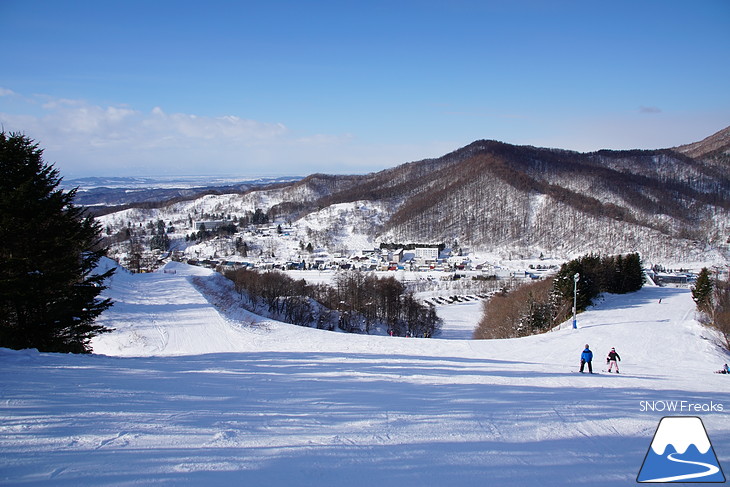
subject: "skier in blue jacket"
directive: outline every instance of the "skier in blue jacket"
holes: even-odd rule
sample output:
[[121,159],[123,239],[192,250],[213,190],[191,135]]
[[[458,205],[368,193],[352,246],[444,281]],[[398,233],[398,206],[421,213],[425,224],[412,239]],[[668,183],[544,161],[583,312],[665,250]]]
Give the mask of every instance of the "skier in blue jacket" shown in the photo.
[[593,374],[592,367],[592,362],[593,354],[589,347],[587,343],[581,355],[581,359],[580,372],[583,373],[586,362],[588,366],[589,373]]

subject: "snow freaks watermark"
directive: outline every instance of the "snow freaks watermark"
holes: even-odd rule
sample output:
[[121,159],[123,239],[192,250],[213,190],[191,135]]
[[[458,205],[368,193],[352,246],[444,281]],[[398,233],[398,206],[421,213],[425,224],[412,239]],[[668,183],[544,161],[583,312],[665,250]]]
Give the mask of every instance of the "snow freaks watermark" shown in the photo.
[[695,413],[703,413],[724,412],[725,410],[723,403],[716,403],[712,401],[701,403],[697,403],[684,400],[671,400],[643,401],[639,403],[641,412],[661,412],[690,414]]
[[699,417],[693,416],[665,416],[660,421],[636,479],[638,483],[681,482],[704,483],[722,483],[726,480],[704,425]]

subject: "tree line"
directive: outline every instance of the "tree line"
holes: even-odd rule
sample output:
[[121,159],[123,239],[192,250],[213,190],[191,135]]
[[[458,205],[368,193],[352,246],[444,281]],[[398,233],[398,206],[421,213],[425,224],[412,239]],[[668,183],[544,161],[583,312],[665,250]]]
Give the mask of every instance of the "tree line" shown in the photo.
[[700,321],[708,325],[715,327],[721,333],[725,343],[725,347],[730,351],[730,281],[720,279],[718,273],[713,273],[706,268],[703,268],[698,276],[692,291],[692,296],[700,316]]
[[371,273],[356,271],[339,272],[335,277],[333,284],[309,284],[304,279],[296,280],[277,270],[262,271],[245,268],[227,272],[223,274],[233,282],[245,306],[255,312],[264,311],[276,319],[302,326],[312,326],[322,329],[368,334],[380,330],[396,336],[430,337],[439,331],[442,323],[434,309],[419,302],[408,292],[403,284],[392,276],[381,278]]
[[[605,256],[590,254],[563,264],[557,274],[552,278],[525,284],[513,289],[503,289],[490,298],[484,305],[483,314],[473,336],[478,339],[521,337],[544,332],[565,321],[571,316],[574,299],[574,288],[577,288],[576,300],[576,312],[584,311],[601,292],[620,294],[638,291],[643,286],[645,279],[639,254],[634,253],[625,255]],[[573,279],[577,273],[579,277],[577,284]]]

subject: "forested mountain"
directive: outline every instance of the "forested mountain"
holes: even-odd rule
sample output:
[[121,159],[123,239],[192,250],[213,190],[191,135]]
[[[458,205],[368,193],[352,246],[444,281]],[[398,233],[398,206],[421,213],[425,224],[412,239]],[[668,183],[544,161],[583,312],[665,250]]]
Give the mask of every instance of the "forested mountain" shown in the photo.
[[[728,259],[728,240],[730,236],[730,127],[698,143],[669,149],[616,151],[605,150],[589,153],[514,145],[483,139],[439,158],[409,163],[368,175],[312,175],[296,182],[215,200],[215,211],[223,214],[261,207],[271,215],[292,222],[318,221],[308,227],[308,237],[324,246],[343,227],[377,242],[434,243],[521,255],[549,255],[567,257],[590,252],[612,253],[640,252],[645,259],[683,261]],[[191,205],[177,207],[177,212],[190,211]]]
[[714,160],[723,161],[727,164],[730,160],[730,126],[706,138],[701,141],[681,146],[675,148],[675,150],[691,157],[704,160]]
[[457,242],[462,246],[508,250],[526,253],[542,252],[567,255],[589,251],[621,252],[638,250],[647,257],[673,256],[690,260],[708,252],[726,252],[730,230],[730,130],[726,129],[702,142],[672,149],[617,151],[604,150],[590,153],[512,145],[488,140],[478,141],[440,158],[414,162],[376,173],[362,176],[310,176],[288,189],[295,198],[283,197],[287,202],[298,201],[295,217],[333,204],[360,201],[378,201],[390,210],[379,232],[379,241]]

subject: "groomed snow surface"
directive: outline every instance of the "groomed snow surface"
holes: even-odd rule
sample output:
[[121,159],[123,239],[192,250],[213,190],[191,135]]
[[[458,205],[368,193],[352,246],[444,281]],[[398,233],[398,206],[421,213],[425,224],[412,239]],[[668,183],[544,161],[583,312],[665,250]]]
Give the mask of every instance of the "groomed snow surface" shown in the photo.
[[[447,322],[442,339],[395,338],[326,332],[283,324],[236,310],[235,295],[216,274],[176,263],[155,274],[131,275],[119,270],[107,292],[117,304],[103,315],[103,323],[117,330],[94,340],[95,355],[78,356],[0,349],[0,485],[86,485],[399,486],[484,486],[488,485],[601,486],[633,485],[660,419],[666,415],[701,416],[721,466],[730,466],[730,377],[712,373],[730,359],[720,348],[718,335],[696,323],[689,290],[651,287],[631,295],[607,297],[579,317],[577,331],[567,322],[561,330],[523,339],[484,341],[462,340],[464,323],[476,322],[479,305],[439,308]],[[601,373],[611,346],[621,354],[621,374],[578,374],[579,355],[587,342],[595,352],[594,369]],[[675,412],[647,410],[646,404],[669,405],[674,401],[694,408]]]

